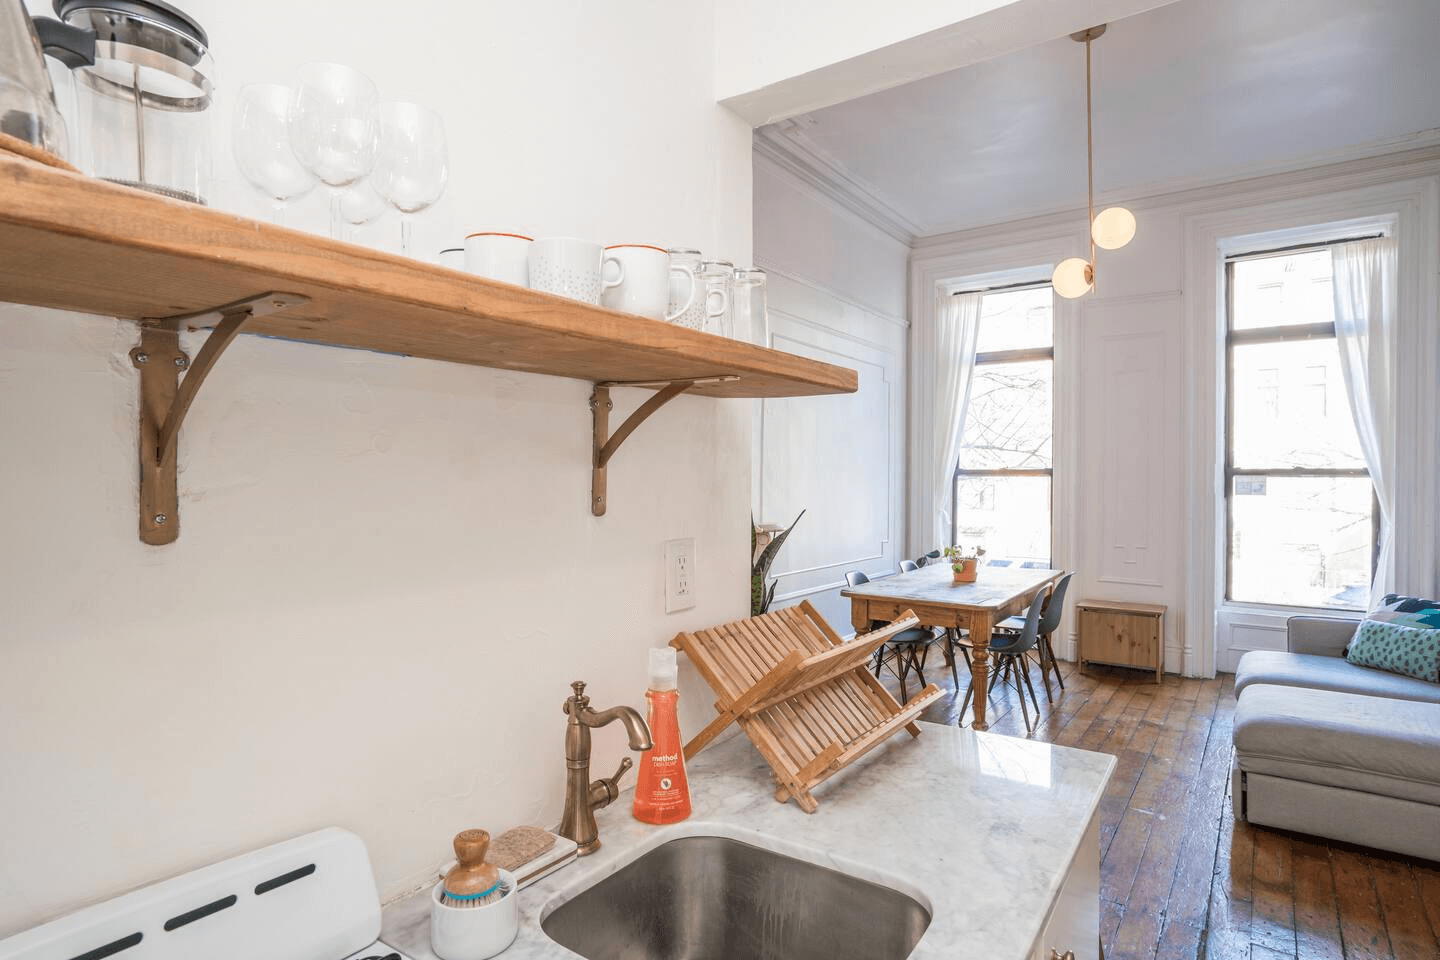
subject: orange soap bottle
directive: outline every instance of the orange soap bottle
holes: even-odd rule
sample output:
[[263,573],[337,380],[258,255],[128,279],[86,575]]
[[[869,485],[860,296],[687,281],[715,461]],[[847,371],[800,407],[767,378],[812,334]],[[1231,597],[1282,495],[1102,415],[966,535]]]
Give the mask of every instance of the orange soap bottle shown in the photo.
[[692,811],[677,715],[678,693],[676,687],[677,670],[675,649],[666,647],[650,649],[650,682],[646,695],[649,706],[648,718],[653,748],[641,754],[632,812],[636,819],[650,824],[672,824],[687,819]]

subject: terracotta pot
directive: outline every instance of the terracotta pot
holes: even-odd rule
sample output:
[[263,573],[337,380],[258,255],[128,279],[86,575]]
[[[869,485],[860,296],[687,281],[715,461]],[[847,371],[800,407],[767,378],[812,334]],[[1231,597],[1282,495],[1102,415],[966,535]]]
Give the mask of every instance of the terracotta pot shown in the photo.
[[952,561],[952,569],[955,583],[976,583],[978,572],[978,559],[973,558]]

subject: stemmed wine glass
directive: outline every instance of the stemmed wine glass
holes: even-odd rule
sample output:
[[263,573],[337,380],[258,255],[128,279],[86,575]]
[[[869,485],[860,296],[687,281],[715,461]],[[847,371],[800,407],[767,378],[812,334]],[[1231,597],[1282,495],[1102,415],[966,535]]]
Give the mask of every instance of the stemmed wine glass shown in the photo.
[[431,206],[442,195],[448,176],[447,148],[443,121],[437,113],[415,103],[388,101],[380,105],[380,137],[379,148],[371,180],[378,192],[401,213],[402,252],[409,255],[412,215]]
[[358,242],[360,228],[377,220],[389,209],[387,201],[376,191],[370,180],[363,180],[342,189],[340,205],[342,218],[349,227],[348,238],[351,242]]
[[307,194],[315,185],[316,177],[300,163],[292,151],[289,134],[289,112],[292,95],[290,88],[282,84],[262,83],[243,86],[238,93],[239,101],[233,119],[232,152],[239,171],[251,185],[272,201],[272,223],[283,224],[286,204]]
[[300,163],[331,188],[331,235],[338,239],[342,231],[341,189],[365,178],[374,168],[379,125],[378,93],[374,85],[363,73],[339,64],[312,61],[301,68],[291,104],[289,131],[291,145]]

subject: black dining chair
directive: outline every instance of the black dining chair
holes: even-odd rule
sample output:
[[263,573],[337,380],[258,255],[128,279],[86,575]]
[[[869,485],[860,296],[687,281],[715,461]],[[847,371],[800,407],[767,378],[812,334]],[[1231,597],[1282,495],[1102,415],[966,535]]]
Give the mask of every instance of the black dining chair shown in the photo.
[[[1029,678],[1027,654],[1036,647],[1039,622],[1047,593],[1043,589],[1036,592],[1024,618],[1021,633],[1004,638],[1004,642],[994,642],[1002,638],[995,638],[989,648],[993,663],[992,677],[1001,677],[1002,673],[1013,679],[1019,699],[1028,736],[1033,730],[1025,700],[1025,688],[1028,688],[1038,722],[1039,716],[1038,702]],[[962,720],[974,693],[974,683],[973,678],[965,696],[960,713]]]
[[[1047,694],[1047,702],[1054,703],[1048,674],[1053,671],[1060,689],[1066,689],[1053,650],[1053,634],[1058,629],[1068,587],[1074,572],[1067,572],[1058,581],[1047,597],[1038,628],[1039,636],[1037,653],[1042,675],[1042,682]],[[1024,629],[1024,619],[1019,616],[1012,616],[996,625],[995,631],[1013,635]]]
[[[900,684],[902,704],[908,701],[906,681],[911,669],[918,675],[923,690],[926,684],[923,671],[929,648],[936,639],[931,628],[913,627],[899,632],[887,639],[875,652],[872,659],[873,668],[877,679],[883,667],[887,665]],[[852,588],[870,582],[869,577],[859,571],[850,571],[845,574],[847,585]],[[870,630],[883,628],[886,624],[882,621],[871,621]]]

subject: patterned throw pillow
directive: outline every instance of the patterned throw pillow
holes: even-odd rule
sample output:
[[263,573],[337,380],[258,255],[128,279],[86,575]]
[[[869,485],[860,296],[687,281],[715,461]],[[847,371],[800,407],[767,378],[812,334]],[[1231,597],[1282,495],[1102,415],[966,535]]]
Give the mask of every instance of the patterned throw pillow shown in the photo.
[[1390,594],[1385,594],[1382,599],[1380,606],[1368,615],[1368,619],[1431,629],[1440,629],[1440,601]]
[[1428,629],[1397,623],[1367,619],[1361,623],[1349,645],[1345,655],[1347,662],[1433,682],[1440,682],[1440,629]]

